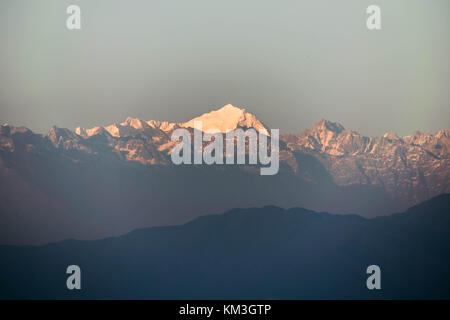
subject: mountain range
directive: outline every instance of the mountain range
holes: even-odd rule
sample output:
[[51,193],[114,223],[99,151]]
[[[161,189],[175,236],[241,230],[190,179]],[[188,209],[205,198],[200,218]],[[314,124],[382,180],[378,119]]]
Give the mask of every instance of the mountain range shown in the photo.
[[[450,299],[450,232],[450,194],[443,194],[411,208],[402,213],[368,219],[355,215],[337,215],[298,208],[284,209],[273,206],[258,208],[236,209],[217,215],[203,216],[183,225],[139,229],[123,236],[91,241],[67,240],[42,246],[0,246],[0,299]],[[81,268],[81,290],[66,290],[66,267],[76,264]],[[366,286],[367,275],[366,268],[371,265],[378,265],[381,271],[381,290],[368,290]]]
[[366,137],[337,123],[322,119],[309,129],[297,134],[285,134],[280,137],[280,169],[277,175],[261,177],[257,168],[251,165],[219,166],[177,166],[171,163],[170,153],[176,142],[170,140],[173,129],[186,128],[192,132],[194,121],[202,121],[204,131],[212,129],[222,132],[238,128],[264,131],[270,129],[253,114],[231,105],[226,106],[183,123],[129,118],[121,123],[87,129],[79,127],[74,131],[54,126],[45,134],[37,134],[26,128],[2,124],[0,130],[0,244],[37,244],[69,238],[96,239],[122,234],[138,228],[184,223],[201,215],[222,212],[233,208],[274,205],[286,208],[300,206],[313,210],[341,213],[357,213],[368,218],[400,211],[438,195],[450,192],[450,130],[441,130],[432,135],[416,132],[403,138],[390,131],[381,137]]

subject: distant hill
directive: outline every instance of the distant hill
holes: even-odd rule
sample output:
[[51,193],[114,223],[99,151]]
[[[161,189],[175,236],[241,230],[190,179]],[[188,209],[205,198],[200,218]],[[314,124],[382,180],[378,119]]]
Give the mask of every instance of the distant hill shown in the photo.
[[[336,215],[295,208],[287,210],[273,206],[247,209],[235,209],[219,215],[208,215],[179,226],[140,229],[119,237],[93,241],[68,240],[39,247],[0,246],[0,299],[58,298],[129,299],[373,299],[450,299],[450,194],[444,194],[397,214],[369,219],[354,215]],[[82,272],[82,291],[70,291],[66,289],[66,267],[72,264],[80,265]],[[381,290],[367,290],[366,285],[366,267],[373,264],[381,267]]]
[[36,134],[26,128],[0,124],[0,244],[41,244],[69,238],[84,239],[97,239],[119,235],[143,227],[181,224],[202,215],[221,212],[234,208],[275,205],[285,208],[299,206],[313,210],[340,213],[356,213],[368,218],[400,211],[437,195],[450,192],[450,130],[441,130],[434,134],[415,133],[406,137],[399,137],[390,131],[381,137],[365,137],[336,123],[323,119],[299,134],[287,134],[280,137],[280,169],[277,175],[261,177],[257,168],[248,165],[222,166],[175,166],[170,159],[170,153],[175,144],[170,138],[174,128],[185,128],[192,131],[193,121],[202,121],[204,130],[215,128],[222,132],[235,128],[263,130],[269,129],[256,116],[241,108],[228,105],[183,123],[127,118],[124,122],[88,129],[79,127],[74,131],[53,126],[46,134]]

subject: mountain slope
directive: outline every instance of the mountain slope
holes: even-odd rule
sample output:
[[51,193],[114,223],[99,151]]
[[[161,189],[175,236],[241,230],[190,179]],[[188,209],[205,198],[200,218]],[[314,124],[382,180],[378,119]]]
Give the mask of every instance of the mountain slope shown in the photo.
[[252,128],[260,132],[265,133],[269,130],[252,114],[248,113],[245,109],[241,109],[229,104],[220,109],[209,113],[204,114],[180,125],[181,127],[194,128],[195,122],[201,122],[203,131],[218,131],[225,134],[227,131],[241,128],[243,129]]
[[[369,217],[397,212],[437,195],[450,192],[449,130],[442,130],[433,135],[415,133],[407,137],[399,137],[390,132],[381,137],[365,137],[336,123],[322,120],[300,134],[282,135],[280,143],[280,169],[277,175],[261,177],[257,166],[244,165],[226,166],[176,166],[171,163],[170,153],[176,142],[170,140],[173,129],[184,127],[192,133],[193,120],[182,123],[175,123],[129,118],[120,123],[89,129],[78,128],[74,131],[53,126],[46,134],[36,134],[27,129],[4,125],[0,127],[0,244],[39,244],[71,237],[81,239],[95,239],[122,234],[141,227],[183,223],[201,215],[228,210],[232,208],[271,205],[285,207],[300,206],[315,210],[344,213],[356,213]],[[203,115],[195,119],[204,121],[204,130],[216,128],[221,131],[236,128],[265,130],[264,124],[253,115],[242,109],[229,105]]]
[[[450,130],[441,130],[433,135],[422,134],[417,132],[410,136],[401,138],[391,132],[386,133],[383,137],[365,137],[354,131],[345,129],[341,124],[335,123],[323,119],[313,125],[312,129],[308,130],[296,135],[292,134],[285,135],[281,138],[286,144],[288,150],[294,154],[311,154],[323,164],[335,183],[342,186],[360,184],[378,186],[383,188],[394,199],[401,202],[406,206],[415,204],[440,194],[450,192]],[[291,162],[295,171],[297,162]]]
[[[266,131],[268,128],[258,119],[252,114],[243,109],[228,104],[217,110],[207,113],[183,123],[173,123],[166,121],[158,121],[152,120],[146,121],[136,118],[129,117],[123,122],[119,124],[112,124],[103,128],[115,137],[121,137],[135,134],[150,127],[155,129],[159,129],[165,132],[170,132],[177,128],[194,128],[194,122],[202,122],[202,131],[217,131],[222,133],[239,128],[245,129],[249,128],[253,128],[258,131]],[[75,131],[82,136],[87,137],[97,134],[99,126],[91,129],[87,129],[78,127]]]
[[[286,210],[273,206],[249,209],[235,209],[220,215],[208,215],[181,226],[141,229],[120,237],[94,241],[65,241],[40,247],[0,247],[0,256],[3,262],[0,266],[0,298],[67,298],[210,299],[361,299],[411,299],[450,299],[450,273],[448,267],[450,260],[450,194],[439,196],[399,214],[371,219],[314,212],[299,208]],[[65,268],[71,264],[80,265],[82,272],[82,291],[65,290]],[[369,291],[366,287],[366,267],[373,264],[380,265],[382,290]]]

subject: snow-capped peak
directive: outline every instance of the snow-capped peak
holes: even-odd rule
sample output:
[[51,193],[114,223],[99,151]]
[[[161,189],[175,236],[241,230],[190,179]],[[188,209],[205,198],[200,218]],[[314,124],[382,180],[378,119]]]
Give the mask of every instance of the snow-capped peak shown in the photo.
[[134,134],[147,129],[159,129],[166,132],[176,129],[177,127],[194,128],[194,123],[200,121],[202,124],[202,131],[214,131],[224,133],[239,128],[252,128],[264,134],[269,135],[268,131],[263,123],[256,118],[253,114],[249,113],[243,108],[242,109],[229,104],[221,108],[202,115],[184,123],[174,123],[163,121],[151,120],[147,121],[137,118],[128,117],[124,122],[119,123],[115,123],[105,127],[96,127],[91,129],[87,129],[78,127],[75,131],[79,136],[88,137],[102,132],[100,128],[107,131],[112,137],[121,137]]
[[399,140],[401,139],[397,134],[392,131],[390,131],[386,132],[383,136],[383,138],[387,138],[393,140]]
[[127,117],[125,121],[121,123],[121,126],[128,127],[126,126],[132,127],[139,130],[141,129],[148,128],[149,126],[146,121],[142,120],[138,118]]
[[333,122],[325,119],[322,119],[314,123],[312,127],[313,131],[321,132],[324,131],[330,131],[338,134],[345,130],[345,129],[341,124],[337,122]]
[[174,129],[179,125],[176,123],[171,123],[167,121],[150,120],[146,122],[150,127],[154,128],[159,129],[166,132]]
[[217,131],[222,133],[239,128],[253,128],[266,134],[267,134],[267,130],[263,123],[258,120],[253,114],[246,112],[246,110],[234,106],[229,103],[222,108],[206,113],[187,122],[180,124],[181,127],[194,128],[194,122],[202,122],[202,131]]

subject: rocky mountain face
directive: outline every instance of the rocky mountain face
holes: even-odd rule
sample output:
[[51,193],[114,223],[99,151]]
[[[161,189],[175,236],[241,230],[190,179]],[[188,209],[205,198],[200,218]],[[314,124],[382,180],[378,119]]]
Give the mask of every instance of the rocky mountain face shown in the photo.
[[2,124],[0,130],[0,243],[38,243],[71,237],[88,239],[123,233],[141,227],[182,223],[201,215],[221,212],[232,208],[275,204],[284,207],[301,206],[315,210],[342,213],[356,213],[366,216],[382,215],[402,210],[437,195],[450,192],[450,130],[441,130],[434,134],[415,133],[405,138],[388,132],[382,137],[365,137],[338,124],[325,120],[315,123],[312,128],[297,134],[287,134],[280,137],[280,170],[276,176],[260,177],[257,166],[246,165],[224,166],[177,166],[171,163],[170,153],[177,142],[171,141],[171,133],[178,128],[187,128],[192,134],[195,121],[201,121],[203,131],[214,129],[223,133],[236,128],[251,128],[264,133],[268,128],[252,114],[243,109],[228,105],[220,109],[203,115],[184,123],[127,118],[124,122],[90,129],[78,128],[74,131],[53,126],[46,134],[37,134],[25,128]]
[[[389,132],[380,137],[365,137],[354,131],[345,129],[341,124],[320,119],[311,129],[298,134],[288,134],[282,137],[291,153],[308,153],[320,160],[332,177],[334,182],[339,185],[365,184],[379,186],[388,192],[393,198],[406,200],[409,204],[415,204],[442,193],[450,192],[450,130],[441,130],[434,134],[424,134],[417,131],[407,137],[398,137],[394,132]],[[297,170],[299,164],[291,161],[292,169]]]

